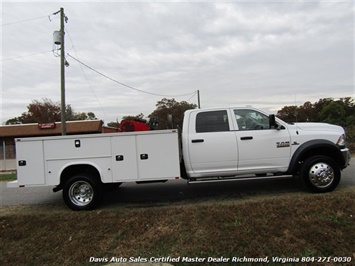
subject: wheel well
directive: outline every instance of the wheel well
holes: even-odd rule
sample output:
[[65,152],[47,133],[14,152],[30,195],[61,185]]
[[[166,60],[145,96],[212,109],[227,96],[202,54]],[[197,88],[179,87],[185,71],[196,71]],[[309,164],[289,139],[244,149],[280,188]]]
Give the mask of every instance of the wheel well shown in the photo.
[[343,163],[343,157],[341,153],[337,147],[333,146],[325,146],[323,147],[316,147],[308,149],[303,152],[297,156],[297,162],[296,164],[295,160],[292,168],[292,172],[295,173],[299,172],[300,168],[300,167],[307,158],[318,155],[319,156],[324,155],[322,156],[327,156],[335,161],[339,166],[340,168]]
[[180,162],[180,169],[181,177],[184,179],[188,179],[188,178],[185,165],[183,158]]
[[78,165],[73,165],[69,166],[66,168],[64,170],[61,174],[60,179],[60,186],[62,189],[65,183],[69,178],[78,174],[85,174],[100,181],[101,181],[99,172],[94,166],[86,164],[80,164]]

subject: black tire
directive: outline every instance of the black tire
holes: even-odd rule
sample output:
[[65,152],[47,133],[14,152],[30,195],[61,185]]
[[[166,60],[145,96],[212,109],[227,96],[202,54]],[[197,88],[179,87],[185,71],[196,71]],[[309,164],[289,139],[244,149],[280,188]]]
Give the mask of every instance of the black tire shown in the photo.
[[63,191],[63,198],[67,206],[71,209],[77,211],[87,210],[91,210],[95,208],[101,201],[102,197],[102,187],[101,183],[95,178],[85,174],[81,174],[74,176],[67,181],[64,186]]
[[333,191],[339,184],[341,175],[340,168],[336,162],[327,156],[313,156],[306,159],[302,165],[300,171],[300,176],[305,186],[309,189],[314,192],[321,193]]

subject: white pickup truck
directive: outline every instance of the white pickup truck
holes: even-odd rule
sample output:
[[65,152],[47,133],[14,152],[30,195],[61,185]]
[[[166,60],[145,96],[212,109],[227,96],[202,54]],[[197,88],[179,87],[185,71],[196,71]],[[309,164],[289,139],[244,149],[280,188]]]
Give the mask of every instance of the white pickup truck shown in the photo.
[[88,135],[72,135],[55,137],[23,138],[16,140],[17,164],[17,180],[9,183],[8,187],[55,186],[54,191],[63,190],[63,199],[72,210],[88,210],[94,208],[100,201],[106,187],[118,186],[124,182],[134,182],[141,183],[183,178],[191,182],[208,182],[273,178],[283,178],[287,176],[298,176],[311,191],[318,192],[328,192],[337,187],[341,176],[341,170],[348,166],[351,154],[345,144],[345,130],[338,126],[322,123],[299,123],[289,124],[256,108],[216,108],[214,109],[194,109],[185,112],[181,137],[182,153],[179,144],[177,130],[166,130]]

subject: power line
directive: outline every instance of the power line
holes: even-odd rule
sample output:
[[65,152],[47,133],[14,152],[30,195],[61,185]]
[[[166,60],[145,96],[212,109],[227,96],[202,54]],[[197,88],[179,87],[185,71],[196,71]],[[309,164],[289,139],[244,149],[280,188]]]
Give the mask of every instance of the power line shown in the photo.
[[[31,21],[38,20],[44,18],[48,18],[50,22],[51,20],[52,22],[51,17],[52,16],[59,12],[55,12],[55,13],[48,15],[31,18],[18,21],[2,24],[0,25],[1,27],[6,26],[23,23]],[[51,51],[45,51],[43,52],[39,52],[37,53],[20,56],[17,56],[9,58],[1,59],[0,61],[6,61],[13,60],[21,58],[33,56],[46,53],[53,52]]]
[[[106,120],[107,120],[107,117],[105,112],[100,102],[98,97],[92,87],[83,68],[83,65],[80,64],[80,67],[83,74],[88,84],[88,85],[93,93],[97,101],[99,106],[100,106],[101,110],[103,113]],[[75,53],[76,57],[78,57],[77,52],[76,50],[73,42],[69,32],[67,28],[66,30],[66,33],[68,33],[68,36],[72,45],[72,47]]]
[[50,51],[45,51],[32,54],[30,54],[19,56],[12,57],[8,58],[2,59],[0,61],[5,61],[14,60],[22,58],[34,56],[38,55],[52,52],[52,50]]
[[187,93],[189,94],[175,95],[166,95],[149,92],[141,90],[123,83],[116,80],[106,75],[91,67],[79,60],[75,58],[69,54],[66,54],[70,57],[76,61],[81,64],[98,74],[116,83],[128,88],[139,92],[157,96],[168,97],[179,97],[193,95],[197,92]]
[[195,96],[196,96],[197,92],[196,90],[193,95],[185,101],[188,102]]
[[6,26],[17,24],[18,24],[31,21],[38,20],[44,18],[48,18],[50,22],[51,20],[52,22],[51,17],[52,16],[53,16],[59,13],[60,12],[55,12],[49,15],[42,16],[26,19],[18,21],[2,24],[0,25],[1,27]]
[[50,15],[48,16],[47,14],[46,16],[42,16],[28,19],[18,21],[14,22],[13,22],[2,24],[0,26],[7,26],[11,25],[18,24],[22,23],[36,20],[44,18],[49,18],[50,20]]

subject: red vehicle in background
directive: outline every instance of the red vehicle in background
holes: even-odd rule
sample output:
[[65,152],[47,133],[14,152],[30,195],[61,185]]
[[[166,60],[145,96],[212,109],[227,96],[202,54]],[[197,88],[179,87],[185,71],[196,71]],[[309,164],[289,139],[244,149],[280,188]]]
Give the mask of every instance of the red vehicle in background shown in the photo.
[[119,131],[122,132],[127,132],[144,131],[148,131],[156,129],[158,125],[158,121],[157,118],[153,117],[151,118],[150,119],[148,124],[147,121],[143,119],[138,119],[132,120],[130,119],[122,121],[120,125]]

